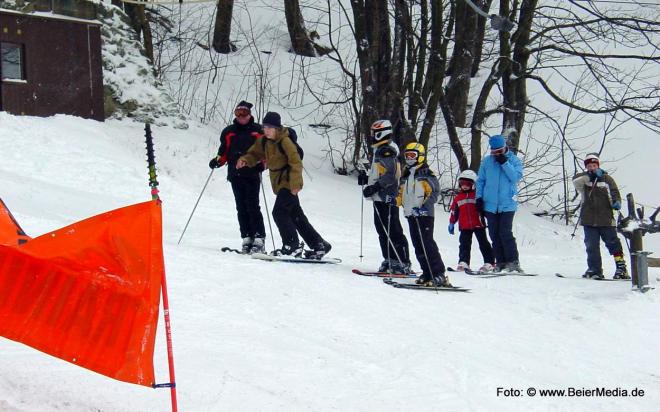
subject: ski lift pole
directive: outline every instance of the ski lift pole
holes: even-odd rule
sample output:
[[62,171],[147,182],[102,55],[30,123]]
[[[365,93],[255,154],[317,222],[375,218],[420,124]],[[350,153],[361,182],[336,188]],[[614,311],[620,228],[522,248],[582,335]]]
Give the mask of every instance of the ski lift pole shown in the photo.
[[[172,342],[170,314],[169,303],[165,270],[163,270],[161,277],[161,288],[164,318],[166,334],[166,342],[168,359],[169,375],[169,382],[161,384],[152,384],[153,388],[169,387],[171,396],[172,412],[178,412],[176,392],[176,384],[174,366]],[[157,201],[160,206],[162,202],[159,197],[159,193],[155,162],[155,157],[153,143],[153,139],[149,122],[145,124],[145,132],[147,155],[149,175],[149,185],[151,188],[152,199]]]

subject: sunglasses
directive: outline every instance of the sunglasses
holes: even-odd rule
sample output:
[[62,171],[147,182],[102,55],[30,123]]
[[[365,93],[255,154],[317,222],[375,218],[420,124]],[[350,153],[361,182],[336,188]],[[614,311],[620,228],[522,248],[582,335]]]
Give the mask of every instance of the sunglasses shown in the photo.
[[494,149],[496,150],[492,150],[489,152],[493,155],[497,155],[502,154],[506,152],[506,147],[501,147],[503,148]]
[[249,109],[243,108],[237,108],[236,110],[235,108],[234,115],[237,117],[245,117],[250,116],[251,113]]

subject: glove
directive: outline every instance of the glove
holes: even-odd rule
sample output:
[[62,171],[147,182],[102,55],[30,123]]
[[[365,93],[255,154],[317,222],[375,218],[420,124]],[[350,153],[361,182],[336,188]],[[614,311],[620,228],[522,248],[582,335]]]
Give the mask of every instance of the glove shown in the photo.
[[385,203],[392,206],[397,206],[396,196],[388,195],[386,195],[385,198]]
[[449,234],[454,235],[454,231],[455,225],[454,223],[450,223],[448,226],[448,230]]
[[601,178],[603,176],[604,172],[602,169],[599,168],[595,170],[595,173],[594,171],[596,177]]
[[[621,209],[621,205],[620,201],[615,201],[612,205],[612,209],[617,210],[617,211]],[[599,168],[598,170],[600,170]]]
[[214,157],[209,163],[209,167],[212,169],[218,168],[222,166],[221,162],[219,161],[217,157]]
[[479,213],[483,213],[484,209],[484,203],[482,198],[477,198],[476,201],[476,207],[479,212]]
[[422,207],[414,207],[412,210],[412,215],[415,217],[428,216],[429,214],[428,210]]
[[502,165],[508,161],[506,154],[503,153],[496,156],[495,159],[500,165]]
[[368,182],[368,176],[364,170],[360,170],[358,176],[358,184],[361,186],[363,186],[367,184]]
[[371,197],[379,191],[380,187],[380,186],[377,182],[376,184],[365,186],[363,190],[363,196],[366,197]]

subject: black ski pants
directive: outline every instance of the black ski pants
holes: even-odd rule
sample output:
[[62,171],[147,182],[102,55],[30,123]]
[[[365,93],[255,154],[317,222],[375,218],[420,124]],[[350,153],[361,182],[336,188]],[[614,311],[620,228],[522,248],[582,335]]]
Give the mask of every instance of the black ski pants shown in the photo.
[[[399,215],[399,208],[380,201],[373,201],[374,213],[374,223],[378,234],[381,251],[384,259],[401,260],[402,263],[410,263],[408,241],[404,234]],[[388,229],[391,242],[388,242]]]
[[515,212],[504,212],[496,213],[484,212],[488,224],[489,234],[492,240],[495,259],[498,264],[502,264],[515,262],[519,262],[519,256],[515,237],[513,236],[512,225]]
[[600,240],[603,240],[610,254],[614,256],[623,254],[622,245],[618,237],[615,227],[609,226],[605,226],[601,227],[597,226],[587,226],[583,226],[585,235],[584,240],[586,248],[588,268],[593,271],[602,273],[602,262],[600,250]]
[[474,234],[477,238],[484,263],[495,264],[493,253],[493,250],[487,236],[485,227],[480,229],[468,230],[461,230],[459,238],[459,262],[466,262],[469,266],[471,257],[472,235]]
[[259,200],[260,180],[257,178],[251,178],[233,177],[230,181],[235,200],[240,232],[242,238],[249,237],[253,238],[258,237],[265,238],[265,231],[263,217],[260,208]]
[[422,269],[423,276],[428,278],[434,275],[444,275],[445,271],[445,266],[442,259],[437,245],[433,237],[434,225],[434,216],[418,216],[420,217],[408,216],[408,221],[411,238],[416,257]]
[[296,248],[299,244],[298,232],[308,246],[313,249],[324,240],[309,222],[301,207],[298,196],[292,194],[290,190],[286,189],[281,189],[277,194],[272,214],[281,236],[283,245],[288,245]]

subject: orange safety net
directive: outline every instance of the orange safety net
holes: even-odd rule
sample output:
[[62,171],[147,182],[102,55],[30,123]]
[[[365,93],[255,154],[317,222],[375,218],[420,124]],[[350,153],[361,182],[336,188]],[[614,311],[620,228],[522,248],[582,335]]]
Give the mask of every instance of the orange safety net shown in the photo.
[[0,245],[0,335],[78,365],[119,380],[149,386],[154,383],[153,355],[159,307],[161,280],[164,270],[162,243],[162,224],[161,205],[157,200],[118,209],[92,217],[33,239],[19,247]]
[[22,244],[31,239],[29,238],[18,224],[4,202],[0,198],[0,245],[5,245],[14,246]]

